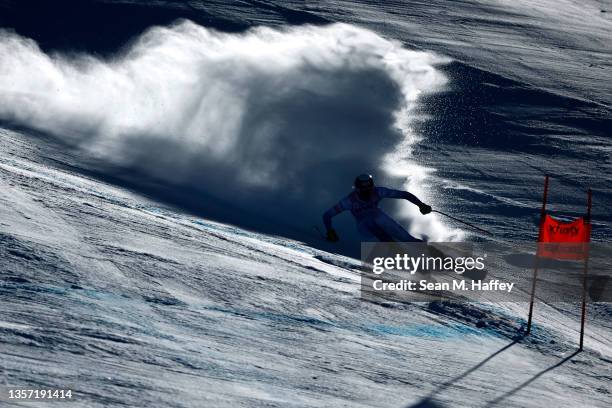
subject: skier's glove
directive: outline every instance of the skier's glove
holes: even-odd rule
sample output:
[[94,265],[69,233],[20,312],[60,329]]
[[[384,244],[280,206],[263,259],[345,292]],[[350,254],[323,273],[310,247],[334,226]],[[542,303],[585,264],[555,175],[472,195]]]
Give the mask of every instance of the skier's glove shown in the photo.
[[331,242],[335,242],[339,241],[339,238],[336,232],[333,228],[331,228],[327,230],[326,239]]
[[425,215],[431,213],[432,209],[432,207],[428,205],[423,203],[419,207],[420,212]]

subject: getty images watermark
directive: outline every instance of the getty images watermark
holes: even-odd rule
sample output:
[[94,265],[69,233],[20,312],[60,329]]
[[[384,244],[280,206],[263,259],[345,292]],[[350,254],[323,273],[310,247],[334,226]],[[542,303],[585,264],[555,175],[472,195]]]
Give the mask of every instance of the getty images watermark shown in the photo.
[[[529,302],[534,277],[533,270],[537,263],[539,270],[537,279],[542,282],[537,297],[548,302],[572,302],[581,300],[583,277],[583,263],[543,259],[536,256],[537,248],[534,243],[495,244],[473,243],[362,243],[362,268],[361,293],[364,298],[403,301],[425,301],[448,300],[458,301]],[[608,260],[611,253],[610,246],[602,245],[591,245],[591,260],[588,276],[589,301],[611,301],[612,295],[608,284],[611,276]]]

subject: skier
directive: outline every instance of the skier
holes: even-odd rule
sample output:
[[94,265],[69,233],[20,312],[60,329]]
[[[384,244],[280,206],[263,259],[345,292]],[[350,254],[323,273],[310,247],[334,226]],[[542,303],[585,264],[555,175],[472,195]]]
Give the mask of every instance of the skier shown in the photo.
[[405,242],[424,242],[412,236],[401,226],[378,207],[378,203],[384,198],[396,198],[405,199],[418,206],[421,214],[428,214],[432,211],[432,207],[422,202],[415,196],[409,192],[390,189],[382,187],[376,187],[372,176],[367,173],[357,176],[354,182],[354,191],[352,192],[323,214],[323,221],[327,230],[326,239],[333,242],[338,241],[339,237],[332,226],[331,218],[346,210],[350,210],[355,219],[358,230],[365,242],[376,240],[384,242],[394,241]]

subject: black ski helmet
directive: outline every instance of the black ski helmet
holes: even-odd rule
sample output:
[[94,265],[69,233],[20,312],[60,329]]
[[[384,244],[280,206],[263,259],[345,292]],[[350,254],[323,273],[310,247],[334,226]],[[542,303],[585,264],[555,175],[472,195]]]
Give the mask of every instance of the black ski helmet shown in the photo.
[[374,186],[374,181],[372,175],[368,174],[362,174],[358,176],[357,176],[354,181],[354,188],[357,190],[368,190],[373,188]]

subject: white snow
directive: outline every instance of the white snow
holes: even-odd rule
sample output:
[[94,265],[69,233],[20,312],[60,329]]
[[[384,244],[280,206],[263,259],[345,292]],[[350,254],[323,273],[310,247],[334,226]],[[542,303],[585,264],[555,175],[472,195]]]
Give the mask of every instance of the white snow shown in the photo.
[[[378,304],[360,300],[357,261],[316,250],[295,241],[256,233],[190,216],[79,173],[45,158],[57,154],[50,145],[41,149],[41,140],[3,129],[0,138],[0,222],[2,284],[0,288],[0,385],[72,388],[81,406],[227,406],[478,407],[609,406],[611,377],[609,305],[595,305],[590,308],[585,351],[577,355],[577,308],[563,309],[537,304],[533,337],[516,342],[511,339],[526,317],[526,304],[469,305],[433,308],[423,304]],[[477,328],[476,320],[487,322],[487,327]]]

